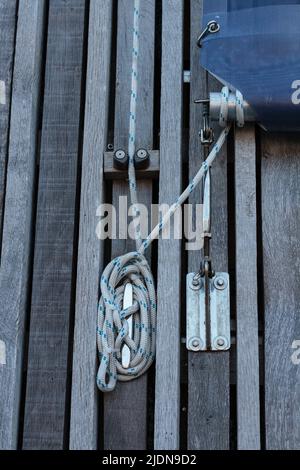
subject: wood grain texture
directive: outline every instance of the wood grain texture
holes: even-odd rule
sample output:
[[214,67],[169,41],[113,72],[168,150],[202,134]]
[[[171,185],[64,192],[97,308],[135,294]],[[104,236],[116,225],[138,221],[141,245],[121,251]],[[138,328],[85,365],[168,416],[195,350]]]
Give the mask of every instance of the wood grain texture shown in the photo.
[[6,201],[3,231],[3,237],[0,276],[0,296],[1,300],[0,321],[0,340],[4,343],[6,351],[6,364],[0,365],[0,449],[16,449],[18,439],[18,428],[25,321],[27,308],[28,296],[30,260],[30,243],[32,224],[32,215],[37,143],[38,117],[44,15],[45,5],[44,1],[29,0],[20,4],[16,44],[9,147],[9,156],[7,172]]
[[74,280],[74,248],[79,137],[83,46],[84,39],[85,7],[85,0],[51,0],[49,4],[49,18],[44,103],[36,227],[28,361],[23,442],[23,449],[63,449],[66,445],[65,440],[68,427],[67,417],[67,384],[69,369],[69,348],[70,318],[72,306],[72,288]]
[[[181,241],[170,238],[159,242],[157,294],[158,301],[157,324],[156,388],[155,393],[155,450],[174,450],[179,449],[180,441],[180,327],[181,301]],[[182,0],[164,0],[162,7],[162,70],[161,93],[161,127],[160,142],[161,162],[159,199],[161,204],[172,204],[182,192],[182,125],[183,103],[183,29],[184,7]]]
[[106,149],[109,97],[112,19],[112,0],[92,0],[90,7],[89,43],[84,137],[81,188],[80,226],[78,258],[75,323],[73,358],[72,395],[70,438],[70,449],[75,450],[97,450],[99,430],[98,425],[98,394],[96,384],[97,355],[96,340],[97,309],[99,297],[99,281],[103,266],[103,245],[96,236],[96,228],[97,222],[96,215],[98,206],[104,202],[103,156]]
[[[116,389],[112,394],[104,395],[104,448],[116,450],[133,450],[146,449],[147,433],[147,374],[129,383],[119,383]],[[151,151],[153,143],[153,115],[154,93],[154,44],[155,22],[155,0],[141,0],[140,38],[140,48],[138,69],[139,77],[139,83],[137,107],[137,119],[136,142],[137,148],[145,148]],[[132,34],[134,5],[133,0],[119,0],[118,5],[117,71],[116,82],[115,125],[114,145],[115,149],[121,148],[127,150],[128,144],[132,51]],[[149,207],[152,201],[152,181],[140,180],[138,184],[138,198],[139,202]],[[114,240],[112,244],[112,258],[135,249],[135,244],[130,240]],[[113,205],[118,208],[119,196],[128,195],[128,181],[116,181],[113,185]],[[151,255],[148,251],[148,260]]]
[[[188,448],[192,450],[229,450],[230,419],[229,396],[229,353],[189,353],[188,370]],[[208,92],[218,90],[219,86],[215,80],[207,79],[205,72],[200,68],[199,51],[196,41],[200,31],[203,6],[203,0],[191,0],[191,87],[190,144],[189,176],[192,178],[203,161],[203,154],[198,133],[202,123],[202,117],[201,106],[193,104],[195,99],[206,97]],[[228,228],[227,205],[227,154],[226,144],[212,168],[212,251],[213,268],[217,271],[228,271]],[[189,257],[189,272],[198,272],[201,260],[201,253],[190,252]],[[201,187],[195,191],[190,199],[191,203],[201,203]],[[208,81],[208,89],[206,85]]]
[[0,44],[2,45],[0,48],[0,82],[2,82],[2,91],[3,95],[0,99],[0,254],[1,252],[2,229],[4,202],[6,172],[8,149],[9,126],[11,99],[11,93],[13,66],[15,39],[15,34],[17,19],[17,0],[0,0]]
[[263,134],[262,139],[262,207],[265,319],[265,396],[266,446],[268,450],[296,450],[300,448],[300,366],[293,363],[292,358],[294,351],[292,347],[293,342],[300,339],[300,299],[299,278],[300,252],[299,232],[300,210],[300,188],[299,184],[300,164],[300,141],[298,136]]
[[258,316],[257,262],[257,237],[256,154],[255,129],[254,125],[249,125],[242,129],[236,129],[235,138],[235,194],[236,216],[236,297],[237,319],[237,425],[238,450],[260,450],[260,407],[259,384],[259,359]]

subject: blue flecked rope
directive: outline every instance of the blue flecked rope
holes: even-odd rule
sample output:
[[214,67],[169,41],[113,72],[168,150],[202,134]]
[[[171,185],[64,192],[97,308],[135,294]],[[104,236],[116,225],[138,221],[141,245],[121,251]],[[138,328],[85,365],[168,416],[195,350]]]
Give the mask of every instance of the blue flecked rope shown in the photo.
[[[156,315],[157,311],[155,285],[152,273],[144,254],[147,249],[159,235],[176,211],[189,197],[203,178],[220,151],[230,130],[228,125],[222,132],[216,144],[194,178],[186,189],[151,233],[145,241],[141,239],[135,170],[134,161],[136,134],[136,110],[138,87],[139,24],[140,14],[140,0],[134,0],[134,18],[132,64],[132,77],[128,152],[129,156],[129,181],[131,201],[135,209],[135,230],[137,251],[118,257],[107,266],[101,278],[101,297],[98,308],[97,342],[100,364],[97,376],[97,385],[102,392],[110,392],[114,390],[118,381],[126,382],[139,377],[147,371],[155,359],[156,339]],[[134,301],[133,306],[125,310],[123,308],[123,297],[127,282],[132,282]],[[131,352],[131,361],[128,369],[123,369],[121,353],[124,343],[128,346]],[[133,338],[128,337],[129,329],[127,319],[130,315],[134,315],[134,325]],[[242,100],[239,108],[242,110]],[[226,113],[226,109],[222,110]]]

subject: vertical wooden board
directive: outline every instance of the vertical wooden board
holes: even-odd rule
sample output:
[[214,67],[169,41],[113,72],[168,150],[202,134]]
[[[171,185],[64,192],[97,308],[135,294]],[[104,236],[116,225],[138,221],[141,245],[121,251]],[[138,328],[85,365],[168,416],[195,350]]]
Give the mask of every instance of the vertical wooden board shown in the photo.
[[[158,301],[157,324],[156,388],[155,393],[155,450],[174,450],[179,449],[180,441],[180,344],[181,284],[181,241],[175,239],[171,236],[170,240],[159,241],[157,295]],[[182,123],[183,101],[183,32],[184,6],[182,0],[165,0],[163,4],[162,31],[162,76],[161,99],[161,123],[160,146],[161,155],[159,204],[173,204],[182,192]]]
[[103,265],[103,245],[96,237],[97,209],[104,200],[103,155],[106,148],[109,101],[109,85],[111,54],[112,11],[112,0],[93,0],[90,5],[90,18],[87,80],[85,122],[81,188],[80,227],[78,257],[75,324],[73,358],[71,423],[70,434],[70,449],[75,450],[96,450],[98,442],[98,396],[96,384],[96,368],[97,364],[96,341],[97,308],[99,297],[99,281]]
[[237,313],[237,426],[238,450],[260,450],[260,407],[259,384],[259,353],[258,320],[257,258],[257,222],[256,171],[256,156],[255,125],[248,125],[243,129],[237,129],[235,135],[235,195],[236,217],[236,291]]
[[67,414],[67,377],[70,372],[68,360],[73,277],[75,221],[80,114],[82,66],[85,16],[85,0],[51,0],[49,4],[49,19],[44,104],[36,229],[28,362],[23,443],[23,449],[62,449],[65,445],[66,430],[68,429]]
[[[229,450],[230,424],[229,383],[229,353],[190,353],[188,363],[188,381],[189,385],[188,394],[188,448],[192,450]],[[194,99],[207,97],[208,91],[218,90],[219,86],[215,80],[209,79],[208,90],[205,85],[206,77],[200,66],[200,51],[196,44],[197,38],[200,32],[202,22],[203,0],[191,0],[191,110],[190,133],[190,178],[192,178],[202,162],[203,158],[200,141],[198,134],[202,124],[201,109],[195,109]],[[228,227],[227,204],[227,153],[225,144],[224,148],[212,168],[212,252],[213,268],[217,271],[228,271]],[[200,266],[201,254],[192,252],[189,256],[189,272],[197,272]],[[201,188],[191,197],[190,202],[201,204]]]
[[0,278],[0,296],[1,300],[0,321],[0,337],[2,353],[0,363],[0,449],[16,449],[18,439],[18,428],[24,336],[24,329],[28,297],[30,258],[30,242],[32,223],[32,212],[37,142],[37,134],[43,34],[45,1],[28,0],[20,3],[16,45],[10,131],[8,167],[7,172],[6,201],[3,229],[3,236]]
[[2,45],[0,49],[0,253],[1,251],[2,228],[5,185],[7,159],[8,149],[9,125],[11,98],[11,92],[13,65],[15,42],[15,34],[17,19],[17,0],[0,0],[0,44]]
[[299,236],[300,212],[300,193],[299,184],[300,162],[300,142],[299,137],[292,135],[280,135],[264,134],[262,138],[262,212],[263,234],[264,289],[265,311],[265,409],[266,431],[266,449],[271,450],[296,450],[300,448],[300,368],[293,359],[293,354],[297,352],[293,347],[293,343],[300,340],[300,299],[299,278],[300,248]]
[[[120,450],[145,449],[147,438],[147,374],[129,383],[119,383],[113,393],[104,395],[104,449]],[[137,149],[142,147],[151,150],[153,142],[154,71],[155,8],[155,0],[141,0],[140,41],[139,63],[138,65],[139,83],[137,107],[137,124],[136,141]],[[128,141],[131,76],[134,0],[119,0],[118,5],[117,73],[116,82],[115,129],[114,141],[115,151],[119,148],[128,150]],[[138,198],[139,202],[149,207],[152,202],[152,181],[138,180]],[[116,240],[112,242],[112,258],[133,250],[135,246],[133,240]],[[117,209],[120,196],[129,196],[127,181],[115,181],[113,185],[113,204]]]

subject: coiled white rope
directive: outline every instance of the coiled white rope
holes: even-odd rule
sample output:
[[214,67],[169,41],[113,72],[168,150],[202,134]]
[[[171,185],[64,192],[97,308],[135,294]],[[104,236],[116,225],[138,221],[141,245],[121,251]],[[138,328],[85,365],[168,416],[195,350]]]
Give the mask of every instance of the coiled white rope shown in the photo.
[[[217,142],[195,177],[180,197],[170,208],[161,221],[142,244],[138,251],[124,255],[112,261],[105,270],[101,279],[101,289],[102,295],[99,303],[98,314],[97,342],[98,346],[100,365],[97,377],[97,385],[102,392],[109,392],[115,389],[117,381],[128,381],[138,377],[147,371],[153,362],[155,355],[156,327],[156,296],[153,276],[148,263],[144,255],[145,251],[158,236],[176,211],[188,198],[198,185],[217,156],[223,146],[231,126],[227,126],[222,132]],[[133,307],[124,311],[122,306],[125,286],[127,282],[133,283],[134,303]],[[131,351],[131,361],[128,369],[122,368],[121,349],[125,343]],[[125,319],[133,314],[135,326],[133,340],[128,337],[128,323]]]
[[[139,215],[137,207],[137,188],[134,161],[136,135],[136,109],[138,86],[138,71],[140,0],[135,0],[134,7],[133,55],[129,142],[129,183],[132,204],[136,207],[135,227],[137,251],[118,257],[107,266],[101,278],[101,297],[98,308],[97,342],[100,364],[97,376],[97,386],[103,392],[110,392],[114,390],[118,381],[125,382],[137,378],[146,372],[152,364],[155,358],[156,344],[156,315],[157,311],[155,285],[151,269],[144,255],[146,250],[168,223],[176,211],[189,197],[203,178],[220,151],[230,130],[230,126],[226,125],[214,147],[194,178],[186,189],[161,220],[144,242],[141,238]],[[125,288],[129,281],[133,286],[133,307],[123,310],[123,299]],[[123,367],[121,353],[125,343],[131,351],[131,358],[128,370]],[[133,338],[129,338],[129,329],[127,319],[132,314],[134,318]],[[224,106],[223,111],[226,118],[226,110]],[[222,118],[223,124],[227,121]]]

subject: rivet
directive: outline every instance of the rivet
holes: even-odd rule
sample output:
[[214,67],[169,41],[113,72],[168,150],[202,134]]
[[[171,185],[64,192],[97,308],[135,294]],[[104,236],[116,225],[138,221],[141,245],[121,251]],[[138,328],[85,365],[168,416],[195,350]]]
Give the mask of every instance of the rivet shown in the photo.
[[191,340],[189,342],[189,349],[193,351],[197,351],[201,350],[202,346],[202,342],[200,338],[194,337],[195,338],[191,338]]
[[214,343],[215,349],[220,350],[226,350],[228,346],[228,342],[226,338],[224,337],[219,337],[215,339]]

